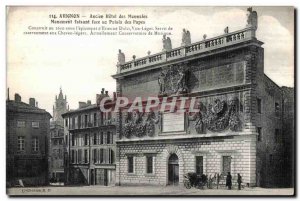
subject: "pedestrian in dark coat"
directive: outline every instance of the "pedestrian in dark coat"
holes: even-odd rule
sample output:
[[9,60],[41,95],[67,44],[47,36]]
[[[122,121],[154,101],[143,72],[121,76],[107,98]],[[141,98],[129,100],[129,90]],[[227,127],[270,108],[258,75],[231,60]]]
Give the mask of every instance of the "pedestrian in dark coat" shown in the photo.
[[221,174],[217,173],[216,180],[217,185],[217,189],[218,189],[220,180],[220,175]]
[[229,171],[226,178],[226,185],[228,188],[228,190],[231,190],[232,184],[232,177]]
[[210,174],[208,181],[208,188],[211,189],[212,189],[212,178]]
[[238,190],[242,190],[241,189],[242,178],[240,174],[238,172],[237,176],[238,174],[237,180],[238,186]]

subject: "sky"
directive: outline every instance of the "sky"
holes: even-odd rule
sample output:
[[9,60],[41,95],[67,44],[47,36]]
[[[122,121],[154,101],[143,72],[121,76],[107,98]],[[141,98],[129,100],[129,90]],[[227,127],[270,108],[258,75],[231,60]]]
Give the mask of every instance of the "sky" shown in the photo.
[[[192,43],[202,40],[204,33],[209,38],[223,34],[224,27],[229,26],[229,32],[245,28],[246,24],[246,7],[17,7],[8,9],[7,16],[7,86],[10,90],[10,96],[11,100],[16,92],[22,96],[22,101],[28,103],[29,97],[33,97],[39,102],[39,107],[45,109],[52,114],[52,109],[55,99],[55,95],[58,95],[60,86],[66,96],[71,109],[77,109],[79,101],[91,100],[95,104],[96,95],[103,87],[111,94],[116,88],[115,80],[111,77],[116,71],[118,48],[125,53],[126,61],[132,60],[132,55],[136,55],[137,58],[145,56],[149,50],[152,54],[160,52],[162,48],[162,36],[155,35],[151,36],[36,36],[23,35],[23,32],[30,26],[39,26],[50,25],[48,15],[55,13],[79,13],[83,15],[96,14],[144,14],[148,16],[145,26],[169,26],[173,28],[171,37],[173,48],[180,46],[182,30],[184,28],[190,30]],[[265,73],[280,86],[287,86],[292,87],[294,83],[294,13],[292,7],[252,7],[258,14],[258,22],[257,39],[264,42],[265,58],[264,63]]]

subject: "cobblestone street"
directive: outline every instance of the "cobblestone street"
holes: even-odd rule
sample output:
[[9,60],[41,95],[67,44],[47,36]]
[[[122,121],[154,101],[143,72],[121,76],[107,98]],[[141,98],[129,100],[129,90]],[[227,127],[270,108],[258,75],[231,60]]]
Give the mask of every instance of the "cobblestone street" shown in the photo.
[[10,188],[6,191],[8,195],[24,196],[29,195],[67,195],[71,196],[82,195],[86,196],[91,195],[106,195],[110,196],[131,195],[136,195],[140,196],[147,195],[177,196],[184,195],[188,196],[199,195],[258,195],[256,196],[265,195],[293,195],[293,189],[291,188],[278,189],[254,188],[246,188],[242,190],[238,190],[234,189],[233,190],[219,189],[206,189],[202,190],[193,188],[189,189],[183,188],[185,187],[171,186],[160,187],[154,186],[115,186],[111,187],[95,186],[83,186],[81,187],[54,187],[18,188]]

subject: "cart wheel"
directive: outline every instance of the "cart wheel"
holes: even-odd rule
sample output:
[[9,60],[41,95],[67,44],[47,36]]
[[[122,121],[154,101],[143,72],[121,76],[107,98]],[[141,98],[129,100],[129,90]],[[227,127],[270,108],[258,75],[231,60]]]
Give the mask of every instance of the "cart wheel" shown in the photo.
[[202,183],[198,183],[197,188],[198,189],[204,190],[202,189],[204,189],[204,185]]
[[191,187],[191,185],[189,181],[185,181],[184,184],[184,186],[188,189],[192,188]]

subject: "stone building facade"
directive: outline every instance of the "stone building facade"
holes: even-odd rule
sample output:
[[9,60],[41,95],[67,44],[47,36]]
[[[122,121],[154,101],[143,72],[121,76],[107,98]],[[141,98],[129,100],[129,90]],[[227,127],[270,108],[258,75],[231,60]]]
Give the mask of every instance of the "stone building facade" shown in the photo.
[[64,182],[65,178],[64,171],[64,163],[65,143],[64,134],[63,121],[62,114],[67,112],[68,110],[67,101],[67,97],[63,95],[62,89],[60,87],[60,92],[58,96],[55,97],[55,104],[53,107],[53,118],[51,122],[50,123],[50,128],[49,157],[48,162],[49,160],[49,178],[51,183],[59,182],[60,183]]
[[[63,114],[65,125],[64,130],[68,140],[68,160],[66,161],[67,165],[68,178],[67,182],[68,184],[89,185],[101,185],[108,186],[115,185],[115,160],[116,146],[115,142],[116,138],[116,131],[115,127],[116,117],[111,113],[100,112],[99,104],[92,104],[90,100],[86,102],[79,102],[79,108]],[[108,97],[108,92],[103,89],[101,93],[97,95],[96,100],[97,103],[104,97]]]
[[6,160],[7,180],[7,184],[11,186],[19,185],[19,179],[26,186],[44,185],[48,183],[48,147],[50,123],[51,115],[43,109],[38,108],[37,103],[34,98],[29,98],[29,104],[22,102],[20,94],[15,94],[15,100],[6,100],[6,145],[7,151]]
[[[284,151],[283,155],[285,156],[284,164],[283,168],[285,173],[286,178],[296,178],[294,169],[295,165],[296,157],[295,146],[296,142],[295,137],[295,129],[296,131],[295,124],[295,93],[294,88],[288,87],[281,87],[282,91],[283,99],[283,106],[282,110],[283,126],[282,131],[284,147]],[[287,187],[294,187],[294,183],[295,179],[285,179],[284,186]]]
[[51,124],[50,127],[50,136],[49,165],[49,178],[51,183],[57,183],[55,182],[63,183],[65,179],[64,170],[64,158],[65,148],[64,131],[63,127],[57,124]]
[[[257,22],[257,13],[250,8],[248,12],[248,18],[246,28],[232,32],[226,31],[223,35],[198,42],[185,44],[180,47],[126,62],[120,60],[117,65],[117,74],[113,75],[117,83],[117,97],[126,97],[133,101],[137,96],[146,101],[148,96],[155,96],[160,98],[163,104],[167,104],[169,99],[176,98],[177,106],[182,103],[182,98],[197,97],[200,112],[194,113],[188,112],[186,107],[183,111],[171,112],[167,110],[161,112],[156,109],[148,113],[136,111],[128,112],[128,108],[124,108],[117,113],[117,136],[116,185],[175,185],[182,184],[184,174],[191,172],[213,176],[217,173],[221,174],[221,183],[224,183],[228,171],[233,177],[232,183],[236,185],[237,173],[241,174],[244,184],[248,186],[278,186],[278,180],[286,176],[283,171],[286,158],[291,157],[283,155],[286,145],[282,135],[283,121],[282,110],[284,106],[282,90],[264,74],[264,54],[263,43],[256,38]],[[190,39],[183,38],[184,42]]]

